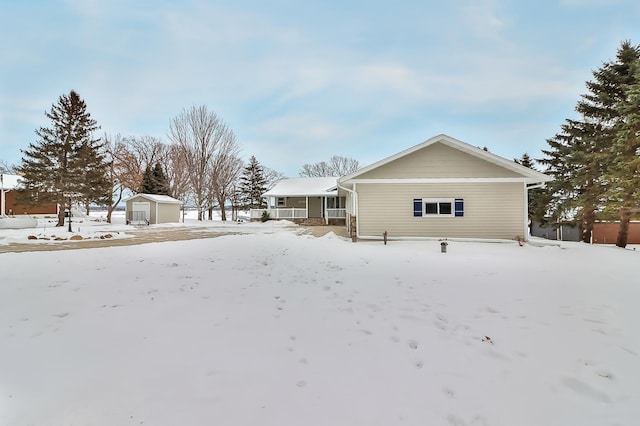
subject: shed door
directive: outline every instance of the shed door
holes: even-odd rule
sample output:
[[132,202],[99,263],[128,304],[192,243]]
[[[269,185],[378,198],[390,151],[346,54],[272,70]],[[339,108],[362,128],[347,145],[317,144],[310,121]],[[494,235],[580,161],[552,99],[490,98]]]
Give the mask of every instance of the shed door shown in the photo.
[[148,222],[150,218],[150,202],[132,202],[133,217],[130,219],[135,223],[144,222]]

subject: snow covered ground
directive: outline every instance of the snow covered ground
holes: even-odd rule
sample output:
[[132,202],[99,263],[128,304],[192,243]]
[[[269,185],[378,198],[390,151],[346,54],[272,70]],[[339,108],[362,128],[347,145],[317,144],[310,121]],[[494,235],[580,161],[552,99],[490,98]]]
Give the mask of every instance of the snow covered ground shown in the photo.
[[445,255],[436,241],[359,242],[355,244],[331,234],[321,238],[298,234],[296,227],[266,223],[233,225],[248,230],[246,234],[207,239],[82,250],[0,254],[0,425],[507,425],[637,425],[640,418],[640,251],[564,242],[561,247],[489,243],[451,242]]

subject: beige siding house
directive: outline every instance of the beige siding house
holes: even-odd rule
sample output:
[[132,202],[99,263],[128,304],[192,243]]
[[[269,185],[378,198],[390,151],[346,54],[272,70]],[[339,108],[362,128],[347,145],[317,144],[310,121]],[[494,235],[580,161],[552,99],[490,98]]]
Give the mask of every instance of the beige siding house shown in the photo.
[[140,224],[150,224],[171,223],[180,221],[180,210],[183,203],[181,201],[166,195],[144,194],[137,194],[124,200],[126,204],[126,223],[135,225]]
[[339,195],[346,197],[347,228],[357,238],[381,238],[386,230],[390,238],[432,237],[437,238],[526,239],[528,227],[527,219],[528,189],[541,186],[552,178],[521,165],[445,135],[439,135],[413,147],[371,165],[338,180]]

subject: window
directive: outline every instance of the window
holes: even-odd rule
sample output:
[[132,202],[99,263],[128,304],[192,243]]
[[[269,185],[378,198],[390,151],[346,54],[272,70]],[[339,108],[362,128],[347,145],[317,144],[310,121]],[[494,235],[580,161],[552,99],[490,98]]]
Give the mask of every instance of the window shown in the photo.
[[285,207],[286,205],[286,201],[284,197],[278,197],[277,200],[277,207]]
[[414,217],[464,217],[464,203],[463,199],[447,199],[425,198],[413,199],[413,205]]

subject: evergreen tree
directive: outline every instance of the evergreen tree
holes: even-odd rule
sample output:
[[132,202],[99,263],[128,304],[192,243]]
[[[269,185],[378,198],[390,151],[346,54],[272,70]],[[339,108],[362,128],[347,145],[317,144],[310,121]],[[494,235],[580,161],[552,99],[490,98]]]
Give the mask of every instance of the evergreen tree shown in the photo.
[[163,195],[170,195],[170,184],[168,179],[164,172],[164,170],[159,162],[155,164],[152,173],[153,179],[155,183],[156,189],[156,194]]
[[139,192],[148,194],[165,195],[169,195],[170,189],[169,181],[164,172],[160,163],[158,161],[152,169],[148,164],[145,170]]
[[156,180],[155,180],[153,171],[149,165],[147,165],[144,172],[142,181],[141,186],[139,190],[140,193],[149,194],[156,194],[157,192]]
[[628,239],[629,222],[634,214],[640,213],[640,60],[636,60],[633,69],[634,80],[629,83],[625,92],[625,98],[617,107],[620,119],[615,127],[615,137],[612,152],[612,160],[606,175],[608,183],[608,194],[609,202],[605,209],[606,213],[611,213],[619,216],[620,224],[616,245],[620,247],[626,247]]
[[266,207],[262,194],[266,191],[266,180],[263,167],[260,165],[255,156],[251,156],[248,164],[243,170],[240,182],[240,198],[243,208],[248,209],[254,208],[255,209]]
[[90,203],[94,202],[101,205],[107,205],[111,203],[111,199],[113,186],[108,176],[110,165],[104,143],[100,140],[93,141],[89,140],[83,142],[77,152],[77,160],[80,165],[79,180],[77,191],[79,200],[84,202],[86,209],[86,213],[89,214],[89,207]]
[[547,172],[555,178],[549,185],[555,202],[555,216],[572,215],[578,220],[582,234],[582,241],[590,243],[593,224],[608,203],[611,193],[608,186],[610,179],[606,177],[615,157],[615,143],[618,124],[622,118],[620,105],[626,97],[626,92],[635,79],[633,67],[640,56],[640,50],[628,42],[623,42],[617,53],[616,60],[606,63],[592,73],[594,80],[585,82],[589,93],[582,95],[575,109],[582,117],[578,120],[567,120],[561,127],[562,131],[547,141],[550,148],[542,151],[546,157],[539,162],[548,166]]
[[[104,157],[100,152],[100,139],[93,139],[93,133],[100,128],[87,111],[86,104],[74,90],[67,95],[62,95],[45,116],[51,120],[51,127],[42,127],[35,131],[40,140],[29,145],[28,149],[22,151],[23,157],[19,171],[23,175],[29,200],[24,200],[33,203],[52,201],[64,206],[72,194],[86,203],[103,200],[106,195],[103,191],[104,185],[99,176],[105,165]],[[58,220],[58,227],[64,224],[64,208],[61,208]],[[106,173],[101,177],[106,180]]]

